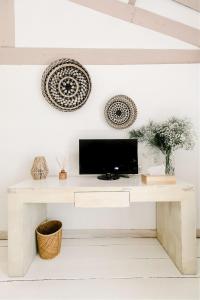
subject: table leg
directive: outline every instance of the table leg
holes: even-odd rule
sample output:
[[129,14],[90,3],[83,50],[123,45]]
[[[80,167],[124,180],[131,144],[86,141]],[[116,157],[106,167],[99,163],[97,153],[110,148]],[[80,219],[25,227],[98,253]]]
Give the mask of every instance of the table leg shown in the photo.
[[197,270],[196,229],[196,203],[194,193],[188,191],[188,197],[179,202],[157,202],[157,237],[161,244],[177,267],[182,274],[189,275],[196,274]]
[[8,276],[24,276],[36,254],[35,230],[37,225],[41,222],[46,219],[46,204],[29,204],[23,203],[21,199],[19,194],[9,194],[8,197]]

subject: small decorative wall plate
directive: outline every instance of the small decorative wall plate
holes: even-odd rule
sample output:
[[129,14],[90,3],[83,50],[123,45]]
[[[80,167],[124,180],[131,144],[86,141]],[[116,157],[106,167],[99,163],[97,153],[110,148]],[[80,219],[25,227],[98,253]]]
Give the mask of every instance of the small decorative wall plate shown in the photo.
[[68,111],[73,111],[79,108],[84,105],[88,98],[91,91],[91,82],[90,77],[88,73],[84,67],[78,62],[74,60],[70,59],[63,58],[56,61],[50,64],[44,72],[42,78],[42,93],[45,98],[51,105],[60,110],[65,112]]
[[109,125],[115,128],[119,129],[123,129],[128,127],[132,125],[135,121],[137,117],[137,108],[135,104],[132,99],[124,95],[117,95],[109,100],[106,105],[104,111],[105,117]]

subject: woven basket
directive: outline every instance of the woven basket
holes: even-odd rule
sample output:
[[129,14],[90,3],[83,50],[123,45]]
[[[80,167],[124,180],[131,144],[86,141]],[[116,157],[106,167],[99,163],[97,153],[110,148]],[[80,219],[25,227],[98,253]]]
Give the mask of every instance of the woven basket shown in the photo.
[[37,244],[40,257],[44,259],[51,259],[58,255],[60,253],[62,237],[62,224],[61,222],[56,220],[51,220],[53,221],[48,221],[40,224],[37,228],[36,230],[37,240]]

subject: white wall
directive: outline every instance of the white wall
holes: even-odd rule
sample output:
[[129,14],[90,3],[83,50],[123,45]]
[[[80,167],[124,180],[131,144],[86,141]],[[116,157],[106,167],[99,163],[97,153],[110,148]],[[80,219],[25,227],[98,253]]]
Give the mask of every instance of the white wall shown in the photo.
[[[112,96],[119,93],[127,94],[134,99],[138,107],[139,114],[135,126],[139,126],[150,119],[161,120],[173,115],[182,116],[189,116],[197,125],[197,66],[193,65],[169,65],[161,65],[159,66],[116,66],[111,68],[107,66],[86,66],[91,76],[93,84],[92,94],[88,101],[81,109],[71,113],[61,113],[50,106],[43,98],[40,91],[40,80],[44,67],[38,66],[0,67],[1,89],[3,97],[0,120],[1,124],[1,164],[2,173],[0,186],[2,203],[1,210],[1,228],[5,226],[6,222],[5,212],[6,208],[5,188],[10,184],[28,177],[33,157],[39,154],[45,154],[52,175],[58,172],[55,156],[66,151],[69,155],[68,171],[70,175],[78,173],[78,139],[86,137],[96,138],[107,137],[127,137],[128,130],[120,131],[110,128],[104,120],[103,111],[106,101]],[[63,219],[65,227],[94,227],[151,228],[155,226],[155,219],[153,206],[149,205],[135,206],[130,210],[79,210],[67,207],[49,207],[49,216]],[[176,160],[177,175],[192,182],[196,181],[196,164],[197,152],[185,152],[181,151]]]
[[[109,127],[104,120],[103,112],[106,101],[114,95],[123,93],[133,98],[138,107],[138,118],[134,126],[140,126],[150,119],[157,120],[163,120],[173,115],[182,117],[186,116],[191,118],[197,129],[198,123],[198,65],[141,65],[139,66],[86,66],[91,76],[93,86],[91,95],[86,104],[80,109],[71,113],[63,113],[54,109],[43,99],[40,89],[41,76],[46,66],[0,66],[1,98],[0,121],[0,164],[1,168],[0,185],[0,231],[7,228],[6,204],[6,190],[7,186],[30,176],[30,170],[34,156],[39,155],[46,155],[51,175],[57,175],[58,167],[55,159],[56,155],[68,152],[68,171],[70,175],[78,174],[78,138],[119,138],[128,137],[128,130],[116,130]],[[91,11],[64,1],[48,0],[16,0],[16,45],[21,46],[93,47],[119,47],[119,41],[123,41],[122,46],[129,47],[160,47],[185,48],[190,46],[181,42],[130,24],[99,14],[94,15]],[[155,228],[155,210],[152,204],[135,205],[130,209],[86,209],[82,210],[67,206],[49,206],[48,211],[49,217],[62,219],[65,228]],[[176,156],[176,170],[177,176],[196,184],[198,179],[197,171],[198,148],[191,152],[179,151]],[[81,26],[85,26],[86,34],[86,41],[82,36]],[[100,34],[102,26],[106,25],[107,31]],[[74,22],[73,16],[78,17],[79,23]],[[140,161],[145,159],[140,151]],[[130,31],[134,36],[130,41]],[[98,37],[95,28],[99,31]],[[66,14],[64,9],[66,4]]]

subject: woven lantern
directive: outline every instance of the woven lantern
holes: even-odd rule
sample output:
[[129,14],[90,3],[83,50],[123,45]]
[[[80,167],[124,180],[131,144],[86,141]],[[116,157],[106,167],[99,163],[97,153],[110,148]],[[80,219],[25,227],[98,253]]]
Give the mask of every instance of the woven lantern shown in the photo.
[[47,176],[49,171],[48,170],[48,169],[45,157],[43,156],[37,156],[39,157],[35,157],[31,171],[31,174],[34,180],[37,180],[46,179]]

